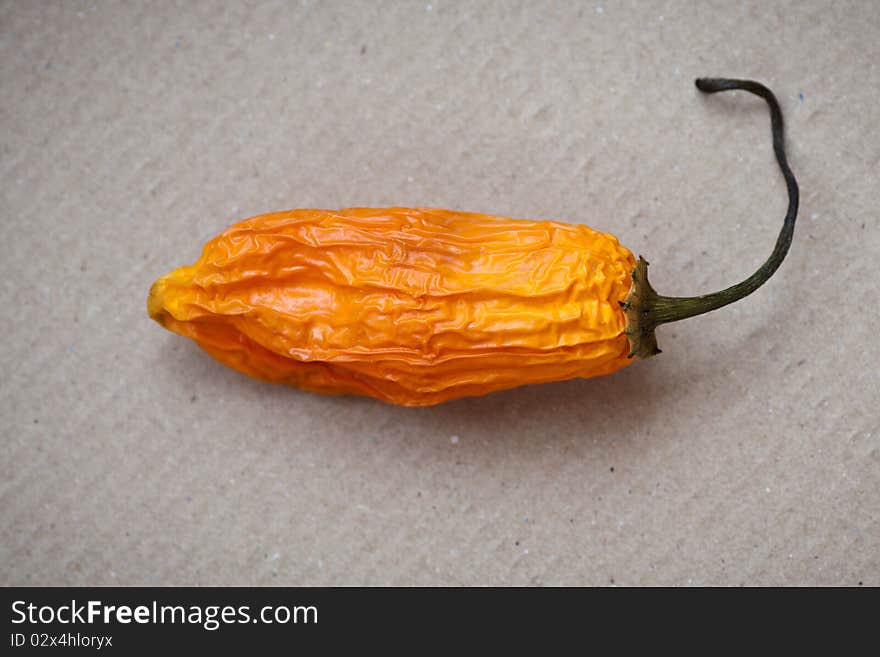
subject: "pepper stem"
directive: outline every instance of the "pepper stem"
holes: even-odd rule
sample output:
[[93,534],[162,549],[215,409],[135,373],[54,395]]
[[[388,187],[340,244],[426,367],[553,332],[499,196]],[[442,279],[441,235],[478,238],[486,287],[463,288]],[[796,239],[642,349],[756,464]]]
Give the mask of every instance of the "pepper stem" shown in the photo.
[[718,292],[692,297],[668,297],[657,294],[649,283],[647,275],[647,261],[640,256],[632,275],[632,286],[626,300],[620,303],[627,319],[626,333],[629,339],[631,351],[629,357],[647,358],[660,353],[654,332],[657,326],[702,314],[732,303],[749,295],[763,285],[777,270],[788,252],[792,240],[797,214],[799,199],[798,184],[788,164],[785,152],[783,118],[777,99],[767,87],[755,81],[717,78],[702,78],[695,80],[698,90],[708,94],[731,90],[743,90],[763,98],[769,106],[774,154],[786,182],[789,203],[782,227],[771,255],[753,274],[741,282]]

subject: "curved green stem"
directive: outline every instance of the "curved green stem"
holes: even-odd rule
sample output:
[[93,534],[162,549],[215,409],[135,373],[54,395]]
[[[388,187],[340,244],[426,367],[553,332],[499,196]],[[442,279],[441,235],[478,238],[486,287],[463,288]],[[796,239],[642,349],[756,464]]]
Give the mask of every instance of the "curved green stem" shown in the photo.
[[741,282],[718,292],[692,297],[668,297],[657,294],[648,282],[647,273],[647,263],[641,256],[632,275],[633,283],[627,300],[621,303],[627,318],[627,332],[631,348],[630,357],[637,356],[644,358],[660,353],[654,333],[656,326],[706,313],[734,302],[752,293],[764,284],[777,270],[788,252],[792,239],[798,210],[799,196],[798,184],[788,164],[784,147],[784,129],[782,113],[775,95],[765,86],[755,81],[717,78],[701,78],[696,80],[697,89],[705,93],[713,93],[730,90],[744,90],[763,98],[769,106],[774,153],[786,183],[789,199],[789,203],[782,227],[771,255],[753,274]]

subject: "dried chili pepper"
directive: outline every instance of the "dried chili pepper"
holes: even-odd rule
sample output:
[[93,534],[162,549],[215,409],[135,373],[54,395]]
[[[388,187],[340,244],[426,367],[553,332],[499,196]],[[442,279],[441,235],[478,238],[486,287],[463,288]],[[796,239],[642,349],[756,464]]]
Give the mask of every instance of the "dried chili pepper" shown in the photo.
[[778,241],[769,259],[749,279],[719,292],[690,298],[665,297],[655,293],[647,279],[647,261],[636,258],[613,237],[583,226],[547,221],[529,221],[445,210],[405,208],[289,211],[262,215],[237,223],[207,243],[198,261],[161,277],[152,287],[147,304],[150,316],[168,329],[191,338],[216,359],[250,376],[321,392],[362,394],[401,405],[423,406],[528,384],[608,374],[634,361],[660,353],[653,330],[657,325],[697,315],[724,306],[755,291],[777,270],[790,246],[797,212],[798,186],[784,156],[782,113],[772,92],[759,83],[745,80],[699,79],[696,86],[705,93],[739,89],[761,96],[770,108],[774,151],[788,188],[789,206]]

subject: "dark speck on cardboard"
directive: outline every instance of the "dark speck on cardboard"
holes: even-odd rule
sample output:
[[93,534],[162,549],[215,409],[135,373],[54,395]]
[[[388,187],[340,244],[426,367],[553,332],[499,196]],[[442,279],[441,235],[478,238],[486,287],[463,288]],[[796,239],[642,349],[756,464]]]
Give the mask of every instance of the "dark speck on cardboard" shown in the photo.
[[198,398],[197,395],[193,394],[190,399],[191,404],[196,402]]
[[360,52],[361,56],[362,55],[366,54],[367,50],[367,46],[366,45],[362,45]]
[[798,95],[800,102],[804,102],[805,98],[805,96],[803,92],[799,92],[799,95]]
[[610,466],[610,472],[612,472],[612,474],[615,470],[616,469],[612,466],[611,468]]

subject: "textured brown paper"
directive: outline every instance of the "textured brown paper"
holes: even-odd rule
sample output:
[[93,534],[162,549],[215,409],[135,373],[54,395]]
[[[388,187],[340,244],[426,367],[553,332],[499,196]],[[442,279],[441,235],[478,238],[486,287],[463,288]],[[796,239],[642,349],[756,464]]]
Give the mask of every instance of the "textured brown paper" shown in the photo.
[[[0,584],[880,584],[880,430],[876,332],[880,204],[880,5],[873,2],[454,3],[432,2],[175,3],[7,2],[0,5],[0,183],[5,247],[0,258],[2,465],[0,472]],[[786,206],[784,184],[773,162],[766,105],[742,93],[703,97],[692,85],[702,75],[758,78],[776,91],[786,115],[791,164],[802,186],[802,207],[792,252],[773,280],[746,301],[657,332],[664,354],[608,377],[532,387],[425,409],[397,408],[366,399],[324,397],[253,381],[215,363],[194,345],[149,321],[144,306],[149,285],[162,273],[196,258],[204,241],[241,217],[284,208],[420,205],[585,223],[613,234],[648,261],[658,292],[683,295],[713,291],[747,276],[769,254]]]

